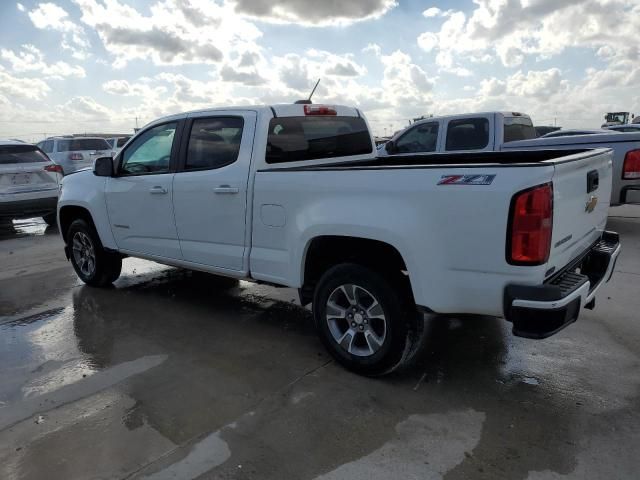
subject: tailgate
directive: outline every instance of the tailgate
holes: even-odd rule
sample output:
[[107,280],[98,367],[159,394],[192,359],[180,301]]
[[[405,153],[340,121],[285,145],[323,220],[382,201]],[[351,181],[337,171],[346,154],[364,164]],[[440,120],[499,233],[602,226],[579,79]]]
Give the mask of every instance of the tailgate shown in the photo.
[[560,270],[594,244],[601,237],[606,225],[611,195],[612,169],[612,151],[608,149],[597,149],[561,158],[554,166],[554,173],[552,179],[554,192],[553,231],[550,256],[547,271],[547,276]]

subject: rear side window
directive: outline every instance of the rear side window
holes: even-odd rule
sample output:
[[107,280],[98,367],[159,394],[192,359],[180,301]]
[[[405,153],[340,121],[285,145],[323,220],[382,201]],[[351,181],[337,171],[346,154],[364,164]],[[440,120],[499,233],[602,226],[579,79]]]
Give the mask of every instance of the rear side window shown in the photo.
[[240,117],[219,117],[215,118],[194,119],[190,134],[185,167],[186,170],[208,169],[218,168],[235,162],[239,155],[244,120]]
[[485,118],[470,118],[472,119],[451,120],[448,125],[446,141],[446,151],[467,150],[477,150],[485,148],[489,142],[489,121]]
[[40,151],[35,147],[31,145],[10,145],[6,146],[0,146],[0,165],[16,164],[39,163],[49,162],[50,160]]
[[276,163],[323,159],[345,156],[368,154],[373,152],[372,142],[365,121],[359,117],[307,116],[303,117],[284,117],[274,118],[270,120],[266,157],[266,163]]
[[97,150],[108,150],[111,148],[105,139],[84,139],[78,139],[58,140],[57,151],[59,152]]
[[504,117],[504,141],[505,143],[513,141],[535,139],[537,135],[535,128],[534,128],[530,119],[526,117]]

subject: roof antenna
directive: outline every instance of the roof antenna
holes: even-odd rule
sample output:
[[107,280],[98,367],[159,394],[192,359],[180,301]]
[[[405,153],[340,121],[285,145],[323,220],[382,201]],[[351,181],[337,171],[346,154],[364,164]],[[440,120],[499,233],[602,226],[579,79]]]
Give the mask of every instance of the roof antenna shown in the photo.
[[317,88],[319,84],[321,79],[318,79],[308,98],[309,99],[298,100],[294,103],[297,104],[312,104],[312,103],[311,99]]

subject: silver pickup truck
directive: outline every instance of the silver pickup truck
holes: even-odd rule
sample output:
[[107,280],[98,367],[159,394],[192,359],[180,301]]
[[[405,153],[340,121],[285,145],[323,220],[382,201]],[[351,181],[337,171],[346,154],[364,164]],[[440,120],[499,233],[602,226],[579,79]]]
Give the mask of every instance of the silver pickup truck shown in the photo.
[[378,156],[410,154],[434,152],[444,153],[480,151],[567,150],[594,148],[609,148],[613,150],[613,171],[611,197],[611,206],[629,203],[640,203],[640,133],[624,133],[616,132],[553,138],[536,138],[536,133],[529,115],[516,112],[485,112],[458,115],[434,117],[416,122],[406,129],[396,134],[385,146],[378,149]]

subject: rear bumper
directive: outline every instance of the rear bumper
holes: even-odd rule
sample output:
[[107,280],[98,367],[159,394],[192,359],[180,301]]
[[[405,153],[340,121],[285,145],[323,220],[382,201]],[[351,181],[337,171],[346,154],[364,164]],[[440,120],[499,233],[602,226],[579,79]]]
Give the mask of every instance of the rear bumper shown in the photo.
[[16,219],[40,216],[56,212],[58,198],[56,190],[56,195],[47,197],[26,200],[6,201],[0,201],[0,217]]
[[610,279],[621,249],[618,234],[613,232],[605,232],[599,242],[593,246],[562,272],[556,275],[540,286],[510,285],[505,288],[505,318],[513,323],[513,334],[520,337],[539,339],[546,338],[556,333],[577,320],[581,307],[592,308],[595,302],[595,296],[599,288]]

